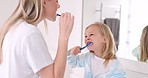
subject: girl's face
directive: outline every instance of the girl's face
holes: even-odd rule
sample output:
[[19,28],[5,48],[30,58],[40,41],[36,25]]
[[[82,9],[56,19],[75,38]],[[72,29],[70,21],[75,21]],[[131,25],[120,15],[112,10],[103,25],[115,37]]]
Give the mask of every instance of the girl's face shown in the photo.
[[97,52],[99,51],[100,53],[102,50],[102,48],[105,42],[105,39],[102,35],[99,28],[96,26],[92,26],[88,27],[85,31],[85,44],[89,43],[87,42],[92,42],[93,44],[87,47],[89,51],[90,50],[94,52],[98,51]]
[[61,6],[58,4],[58,0],[44,0],[43,5],[43,11],[45,15],[42,16],[46,16],[44,17],[51,21],[55,21],[56,19],[56,15],[57,9]]

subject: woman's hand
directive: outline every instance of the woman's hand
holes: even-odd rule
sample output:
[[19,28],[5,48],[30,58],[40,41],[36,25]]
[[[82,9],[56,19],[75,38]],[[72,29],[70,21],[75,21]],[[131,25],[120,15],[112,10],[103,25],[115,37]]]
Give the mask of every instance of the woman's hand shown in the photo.
[[66,13],[62,13],[60,19],[60,24],[59,22],[60,26],[60,28],[59,26],[60,30],[59,33],[60,37],[65,38],[63,39],[68,39],[73,28],[74,22],[74,16],[70,15],[72,14],[67,12]]

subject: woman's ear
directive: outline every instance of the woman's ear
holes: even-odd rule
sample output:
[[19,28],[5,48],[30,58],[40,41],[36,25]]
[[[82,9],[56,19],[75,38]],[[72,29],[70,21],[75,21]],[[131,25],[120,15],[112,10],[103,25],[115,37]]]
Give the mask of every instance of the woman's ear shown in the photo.
[[47,6],[46,5],[46,0],[41,0],[43,1],[42,4],[43,2],[43,7]]

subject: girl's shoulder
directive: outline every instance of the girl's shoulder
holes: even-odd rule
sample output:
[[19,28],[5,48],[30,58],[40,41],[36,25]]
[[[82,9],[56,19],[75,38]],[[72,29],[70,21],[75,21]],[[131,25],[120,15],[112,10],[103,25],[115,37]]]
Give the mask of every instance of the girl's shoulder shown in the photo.
[[117,58],[112,60],[110,61],[112,61],[112,65],[115,66],[120,66],[120,62]]
[[[112,64],[109,69],[109,72],[107,74],[108,78],[114,77],[117,78],[122,78],[126,77],[126,74],[123,68],[122,67],[122,66],[119,60],[118,59],[114,59],[113,61],[112,59]],[[118,76],[117,76],[114,74],[118,74]]]

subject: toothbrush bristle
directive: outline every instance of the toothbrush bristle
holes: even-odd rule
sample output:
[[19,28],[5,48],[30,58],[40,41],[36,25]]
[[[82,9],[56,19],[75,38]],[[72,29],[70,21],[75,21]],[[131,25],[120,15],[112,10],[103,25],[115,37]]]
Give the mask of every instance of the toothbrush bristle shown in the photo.
[[59,14],[57,14],[57,16],[62,16]]
[[91,43],[92,45],[92,42],[88,42],[87,45],[88,47]]

